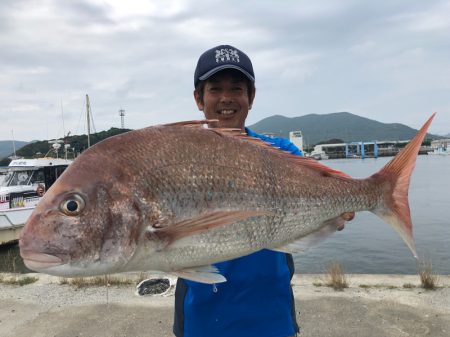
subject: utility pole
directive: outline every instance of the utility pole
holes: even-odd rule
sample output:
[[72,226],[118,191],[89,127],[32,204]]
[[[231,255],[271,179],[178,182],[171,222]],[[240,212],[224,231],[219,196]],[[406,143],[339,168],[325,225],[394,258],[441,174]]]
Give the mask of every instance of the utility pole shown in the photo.
[[121,118],[121,128],[124,129],[124,124],[125,110],[121,108],[119,111],[119,115]]

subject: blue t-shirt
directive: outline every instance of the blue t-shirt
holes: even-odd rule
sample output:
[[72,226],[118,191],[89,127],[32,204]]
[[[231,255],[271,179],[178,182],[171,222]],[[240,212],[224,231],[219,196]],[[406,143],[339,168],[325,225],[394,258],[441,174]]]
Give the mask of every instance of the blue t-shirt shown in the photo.
[[[298,330],[295,315],[294,298],[290,284],[294,269],[292,255],[264,249],[252,254],[228,261],[215,264],[221,274],[226,277],[227,282],[213,285],[204,284],[179,278],[177,284],[175,299],[175,309],[174,332],[177,337],[220,337],[224,336],[243,337],[284,337],[294,335]],[[274,146],[297,155],[302,155],[301,151],[293,144],[284,138],[272,138],[258,134],[246,128],[247,135],[269,142]]]

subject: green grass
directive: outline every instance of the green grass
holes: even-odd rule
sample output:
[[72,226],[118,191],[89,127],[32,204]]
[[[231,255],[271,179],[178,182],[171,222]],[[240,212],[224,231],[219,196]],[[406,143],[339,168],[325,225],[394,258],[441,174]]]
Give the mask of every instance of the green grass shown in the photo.
[[393,285],[381,284],[368,285],[366,284],[360,284],[359,287],[362,288],[367,289],[371,288],[375,288],[380,289],[380,288],[393,289],[397,289],[398,287]]
[[147,278],[146,273],[140,273],[137,277],[115,276],[104,275],[100,276],[92,277],[65,278],[60,278],[59,284],[66,285],[71,285],[80,288],[94,286],[121,286],[136,285],[143,280]]
[[0,276],[0,283],[4,284],[15,285],[23,286],[34,283],[39,279],[38,277],[22,276],[17,275],[15,276],[8,277]]
[[419,265],[419,275],[421,283],[421,287],[427,290],[435,290],[438,286],[439,277],[432,271],[432,266],[431,262],[422,261]]
[[416,287],[417,286],[411,283],[405,283],[404,285],[403,283],[403,288],[408,289],[412,289]]
[[339,263],[335,262],[334,262],[327,266],[327,271],[326,275],[327,279],[326,285],[333,288],[334,290],[338,291],[342,291],[346,288],[348,288],[348,285],[347,278],[344,272],[343,268]]

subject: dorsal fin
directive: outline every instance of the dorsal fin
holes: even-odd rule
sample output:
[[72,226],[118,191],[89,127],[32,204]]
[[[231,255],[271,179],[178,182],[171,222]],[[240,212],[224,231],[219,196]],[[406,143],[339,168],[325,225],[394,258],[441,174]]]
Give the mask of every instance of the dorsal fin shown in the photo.
[[[279,155],[284,156],[287,160],[291,160],[295,162],[295,164],[304,166],[318,171],[327,176],[334,176],[346,178],[352,178],[343,172],[328,167],[311,158],[301,157],[275,147],[270,143],[254,137],[249,136],[240,129],[236,128],[209,128],[204,130],[213,132],[218,135],[238,138],[242,140],[263,148]],[[164,126],[178,126],[200,128],[204,125],[208,125],[214,122],[218,122],[218,120],[212,119],[205,119],[203,120],[197,120],[185,121],[167,124]]]
[[[228,129],[221,129],[217,128],[215,129],[207,129],[208,131],[212,131],[222,135],[227,136],[236,137],[244,141],[249,142],[257,146],[263,147],[264,149],[272,152],[282,156],[287,160],[294,161],[296,165],[301,165],[315,170],[320,172],[326,176],[334,176],[346,178],[352,178],[344,172],[337,170],[333,169],[322,164],[317,161],[317,160],[296,155],[294,155],[289,152],[273,146],[270,142],[262,140],[258,138],[249,136],[238,129],[236,129],[240,132],[232,132],[224,131]],[[229,130],[235,130],[234,128]]]
[[[196,120],[182,121],[171,123],[164,124],[161,126],[185,126],[187,127],[199,125],[208,125],[212,123],[216,123],[220,121],[217,119],[204,119],[202,120]],[[227,128],[215,128],[218,130],[222,130]]]
[[205,125],[206,125],[212,122],[219,121],[217,120],[192,120],[188,121],[184,121],[172,123],[165,124],[162,126],[179,126],[197,128],[202,128],[204,124]]
[[241,136],[246,135],[242,130],[243,129],[235,128],[208,128],[208,130],[214,132],[219,135],[221,136],[225,135],[230,136],[237,137]]
[[325,176],[334,176],[344,178],[352,178],[349,175],[341,171],[333,169],[325,165],[320,163],[316,160],[312,158],[302,157],[298,156],[288,153],[284,153],[285,156],[290,158],[290,159],[295,161],[296,164],[311,168],[320,172]]

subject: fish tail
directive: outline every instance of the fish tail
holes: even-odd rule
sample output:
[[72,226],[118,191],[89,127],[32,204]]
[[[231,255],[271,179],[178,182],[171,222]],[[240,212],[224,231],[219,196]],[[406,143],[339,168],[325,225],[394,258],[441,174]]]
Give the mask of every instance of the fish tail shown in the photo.
[[392,226],[399,234],[417,259],[417,255],[413,237],[412,225],[408,197],[408,191],[412,172],[415,166],[417,156],[428,129],[436,113],[433,114],[422,127],[417,134],[407,146],[379,171],[371,177],[377,184],[390,187],[384,188],[384,192],[382,205],[371,211],[374,213]]

